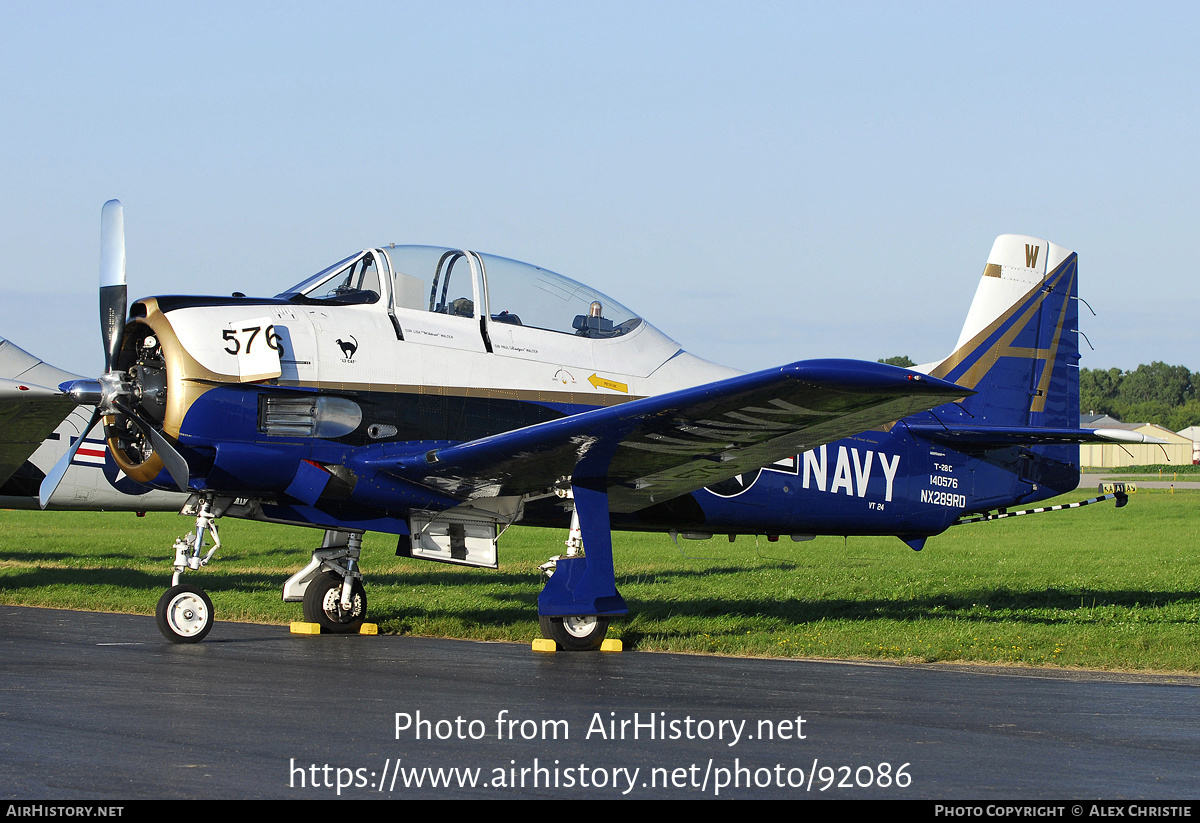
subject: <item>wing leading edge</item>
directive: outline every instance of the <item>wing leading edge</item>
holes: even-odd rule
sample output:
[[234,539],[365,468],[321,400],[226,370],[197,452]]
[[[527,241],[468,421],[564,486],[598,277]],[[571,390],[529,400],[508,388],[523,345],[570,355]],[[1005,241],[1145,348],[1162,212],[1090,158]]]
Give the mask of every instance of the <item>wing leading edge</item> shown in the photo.
[[846,360],[811,360],[637,400],[414,455],[366,453],[355,459],[353,468],[362,475],[381,472],[440,491],[458,499],[530,494],[572,481],[606,486],[612,512],[631,512],[767,465],[778,460],[973,393],[949,382],[886,365]]

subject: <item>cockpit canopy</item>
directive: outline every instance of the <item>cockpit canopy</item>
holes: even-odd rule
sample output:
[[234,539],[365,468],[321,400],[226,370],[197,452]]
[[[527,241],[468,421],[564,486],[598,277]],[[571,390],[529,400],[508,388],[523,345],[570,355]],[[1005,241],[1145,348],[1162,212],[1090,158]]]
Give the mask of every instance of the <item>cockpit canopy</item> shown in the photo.
[[464,318],[488,317],[491,322],[533,328],[590,338],[613,338],[632,332],[643,321],[619,303],[597,291],[557,273],[525,263],[488,254],[437,247],[391,245],[348,256],[277,296],[297,303],[329,305],[371,305],[390,295],[389,312],[419,311]]

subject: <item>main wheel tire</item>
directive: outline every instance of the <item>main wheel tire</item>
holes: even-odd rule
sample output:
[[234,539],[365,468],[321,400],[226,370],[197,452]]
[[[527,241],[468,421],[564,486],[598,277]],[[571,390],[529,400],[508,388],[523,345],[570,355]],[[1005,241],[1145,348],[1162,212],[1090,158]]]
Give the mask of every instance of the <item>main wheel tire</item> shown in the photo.
[[156,620],[159,630],[167,640],[177,643],[195,643],[201,641],[211,630],[214,617],[213,607],[210,598],[201,588],[184,584],[180,584],[168,589],[159,600],[156,609]]
[[544,637],[555,641],[560,648],[567,651],[588,651],[598,649],[606,636],[609,624],[609,617],[587,616],[549,617],[539,615],[539,624]]
[[324,573],[310,582],[305,591],[303,602],[303,613],[306,621],[318,624],[325,630],[335,633],[357,633],[364,622],[367,610],[367,599],[361,581],[356,579],[352,582],[351,609],[345,612],[341,607],[341,598],[342,578],[330,573]]

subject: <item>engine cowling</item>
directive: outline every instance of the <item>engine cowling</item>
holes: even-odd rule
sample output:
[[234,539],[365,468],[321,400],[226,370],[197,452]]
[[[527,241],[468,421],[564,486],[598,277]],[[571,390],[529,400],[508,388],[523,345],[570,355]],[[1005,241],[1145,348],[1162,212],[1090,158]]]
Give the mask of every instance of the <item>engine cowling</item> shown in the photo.
[[[189,354],[181,343],[167,315],[160,310],[156,298],[147,298],[132,305],[115,368],[129,384],[127,401],[141,417],[177,443],[187,410],[198,397],[221,381],[221,377],[204,368]],[[164,463],[149,440],[127,415],[118,412],[104,416],[105,431],[109,449],[120,469],[137,482],[150,483],[164,469]]]

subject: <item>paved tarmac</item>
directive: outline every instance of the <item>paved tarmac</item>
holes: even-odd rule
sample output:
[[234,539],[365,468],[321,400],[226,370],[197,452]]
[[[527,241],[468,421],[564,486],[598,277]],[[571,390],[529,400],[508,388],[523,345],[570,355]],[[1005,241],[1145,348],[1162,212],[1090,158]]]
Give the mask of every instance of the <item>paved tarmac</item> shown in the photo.
[[1194,798],[1200,794],[1199,678],[1107,676],[982,667],[905,666],[651,654],[534,654],[527,646],[400,637],[299,637],[280,627],[218,622],[206,642],[189,647],[163,642],[152,618],[0,606],[0,794],[11,800],[131,800],[141,798],[700,798],[804,797],[965,799]]

